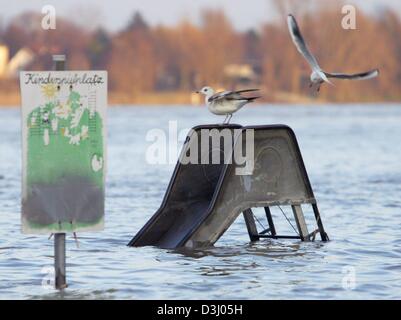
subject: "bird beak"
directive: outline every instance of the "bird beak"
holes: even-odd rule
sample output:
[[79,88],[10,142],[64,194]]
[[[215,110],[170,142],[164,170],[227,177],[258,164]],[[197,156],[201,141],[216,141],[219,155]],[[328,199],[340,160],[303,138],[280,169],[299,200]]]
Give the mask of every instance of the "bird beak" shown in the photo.
[[200,94],[200,92],[199,91],[195,91],[196,94]]

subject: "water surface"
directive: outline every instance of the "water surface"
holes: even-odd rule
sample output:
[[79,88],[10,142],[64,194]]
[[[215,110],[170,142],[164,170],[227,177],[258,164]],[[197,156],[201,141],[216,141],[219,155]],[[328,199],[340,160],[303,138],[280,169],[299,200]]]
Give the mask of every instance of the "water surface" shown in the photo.
[[[198,107],[161,107],[109,108],[108,172],[106,210],[106,228],[103,232],[79,234],[79,249],[73,238],[68,237],[68,289],[60,293],[46,286],[53,263],[53,241],[44,236],[29,236],[20,234],[20,187],[21,183],[20,118],[18,109],[0,109],[0,298],[35,299],[52,298],[159,299],[358,299],[401,299],[401,107],[394,105],[302,107],[304,106],[265,106],[244,107],[231,121],[245,125],[281,123],[290,125],[296,133],[327,232],[332,240],[327,243],[303,243],[292,240],[265,240],[250,244],[243,218],[239,217],[236,222],[216,244],[214,248],[192,252],[164,250],[151,247],[130,248],[125,245],[158,208],[174,168],[174,164],[154,165],[147,163],[145,155],[150,142],[145,139],[150,129],[161,128],[168,135],[169,121],[176,121],[181,135],[192,126],[223,120]],[[273,211],[279,233],[291,233],[291,228],[279,211]],[[261,223],[266,224],[260,211],[256,213]],[[291,212],[287,209],[285,214],[292,218]],[[170,160],[173,164],[176,158],[172,155]]]

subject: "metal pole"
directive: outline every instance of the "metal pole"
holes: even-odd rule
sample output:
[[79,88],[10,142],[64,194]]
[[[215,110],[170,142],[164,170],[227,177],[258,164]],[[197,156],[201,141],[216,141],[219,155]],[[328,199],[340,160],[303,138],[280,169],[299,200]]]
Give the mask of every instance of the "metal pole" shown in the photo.
[[55,277],[55,285],[56,289],[63,289],[67,287],[66,278],[66,244],[65,240],[66,238],[66,233],[56,233],[54,236],[54,255]]
[[317,204],[315,203],[316,204],[312,204],[313,209],[316,221],[317,221],[317,223],[319,231],[322,241],[329,241],[329,238],[326,232],[325,231],[321,218],[319,210]]
[[53,67],[55,71],[63,71],[65,70],[65,66],[66,56],[64,55],[54,55],[52,56],[53,60]]
[[243,214],[248,232],[249,236],[251,241],[257,241],[259,240],[259,236],[255,222],[252,211],[251,209],[246,209],[243,213]]
[[[54,233],[54,256],[55,278],[55,285],[56,289],[63,289],[67,287],[66,278],[66,233]],[[65,55],[53,55],[53,60],[54,70],[59,71],[65,70],[65,61],[66,59]]]
[[307,237],[309,233],[307,227],[307,226],[303,212],[301,205],[292,205],[292,208],[295,220],[298,228],[299,234],[303,242],[304,241],[309,241],[308,237]]
[[272,236],[275,236],[276,234],[275,226],[273,220],[270,208],[268,207],[263,208],[265,209],[266,216],[269,226],[270,232]]

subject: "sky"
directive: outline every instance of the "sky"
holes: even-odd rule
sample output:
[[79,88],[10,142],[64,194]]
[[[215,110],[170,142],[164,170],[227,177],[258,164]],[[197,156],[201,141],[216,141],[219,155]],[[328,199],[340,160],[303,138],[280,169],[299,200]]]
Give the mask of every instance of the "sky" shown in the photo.
[[[94,27],[102,25],[111,31],[116,31],[124,27],[134,12],[138,9],[151,24],[157,24],[174,25],[184,17],[195,22],[199,22],[199,13],[201,8],[221,8],[231,20],[235,28],[239,30],[244,30],[256,27],[263,22],[274,18],[274,10],[269,0],[112,0],[20,0],[16,1],[0,0],[0,17],[5,24],[12,17],[22,12],[29,10],[40,12],[44,5],[54,5],[57,15],[66,16],[76,22]],[[358,4],[366,11],[373,12],[382,6],[388,6],[394,9],[401,15],[401,0],[344,0],[344,4]]]

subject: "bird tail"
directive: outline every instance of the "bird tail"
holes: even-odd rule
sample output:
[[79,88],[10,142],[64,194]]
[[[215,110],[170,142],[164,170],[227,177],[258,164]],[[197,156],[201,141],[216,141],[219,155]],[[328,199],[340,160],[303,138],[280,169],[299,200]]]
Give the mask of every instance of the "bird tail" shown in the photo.
[[252,102],[256,100],[257,99],[261,98],[261,96],[255,96],[253,97],[248,97],[245,99],[249,102]]

